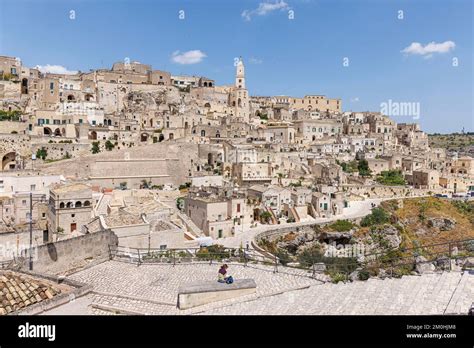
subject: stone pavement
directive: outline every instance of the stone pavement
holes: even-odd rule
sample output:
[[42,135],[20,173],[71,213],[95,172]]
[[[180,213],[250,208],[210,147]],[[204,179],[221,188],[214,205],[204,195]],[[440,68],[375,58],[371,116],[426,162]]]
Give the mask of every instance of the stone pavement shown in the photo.
[[428,274],[420,276],[405,276],[400,279],[373,279],[363,282],[316,285],[309,288],[296,291],[291,291],[275,296],[211,310],[204,313],[221,315],[225,314],[270,315],[312,315],[411,315],[460,314],[466,314],[471,304],[474,300],[474,274],[455,272],[446,272],[439,274]]
[[137,265],[116,261],[108,261],[74,274],[69,278],[92,285],[94,292],[73,302],[57,308],[45,314],[65,313],[72,314],[125,314],[176,315],[199,314],[219,315],[223,314],[240,315],[276,314],[295,315],[327,314],[331,315],[398,314],[466,314],[470,305],[474,300],[474,273],[451,272],[427,274],[419,276],[405,276],[400,279],[372,279],[362,282],[331,284],[310,278],[305,271],[280,267],[278,273],[273,273],[273,266],[230,264],[230,274],[237,278],[254,278],[257,284],[257,293],[250,295],[209,304],[181,311],[176,308],[177,295],[180,285],[203,280],[215,280],[219,264],[204,263],[168,265]]
[[255,294],[219,302],[182,311],[176,309],[177,296],[179,287],[185,284],[206,280],[216,281],[219,263],[207,263],[179,264],[175,266],[162,264],[138,266],[130,263],[115,261],[109,261],[71,275],[71,279],[92,285],[94,293],[90,305],[103,309],[107,307],[120,308],[125,312],[147,314],[189,314],[209,308],[257,298],[322,283],[320,280],[309,278],[311,274],[301,270],[292,270],[273,273],[273,266],[257,265],[249,264],[247,268],[242,264],[235,264],[229,263],[229,272],[235,279],[251,278],[257,281],[257,290]]

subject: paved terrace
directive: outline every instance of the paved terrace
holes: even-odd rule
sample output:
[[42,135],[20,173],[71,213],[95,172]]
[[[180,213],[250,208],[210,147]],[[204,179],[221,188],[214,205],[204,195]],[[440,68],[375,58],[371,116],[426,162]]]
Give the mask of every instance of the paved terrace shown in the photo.
[[250,295],[185,310],[177,310],[176,305],[178,289],[180,285],[203,280],[215,281],[218,265],[209,263],[168,265],[137,265],[116,261],[109,261],[74,274],[70,278],[93,286],[93,293],[52,310],[44,314],[141,314],[164,315],[203,314],[233,314],[237,315],[278,314],[299,315],[322,314],[338,315],[347,314],[466,314],[474,298],[474,273],[451,272],[428,274],[420,276],[405,276],[401,279],[372,279],[362,282],[332,284],[309,278],[306,272],[280,267],[278,273],[273,273],[273,266],[230,264],[230,274],[237,278],[254,278],[257,284],[257,293]]

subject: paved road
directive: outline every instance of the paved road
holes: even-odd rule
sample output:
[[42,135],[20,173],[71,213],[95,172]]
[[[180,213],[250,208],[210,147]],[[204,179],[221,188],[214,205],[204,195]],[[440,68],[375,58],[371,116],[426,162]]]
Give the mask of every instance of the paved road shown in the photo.
[[243,231],[237,231],[235,236],[219,239],[218,243],[228,247],[237,248],[241,246],[245,247],[247,242],[251,243],[255,236],[260,233],[265,231],[282,229],[290,227],[298,227],[310,225],[317,223],[323,223],[343,219],[348,219],[362,217],[370,213],[373,203],[378,206],[383,200],[387,200],[389,199],[369,199],[362,201],[353,201],[350,203],[350,207],[344,209],[343,214],[328,218],[324,218],[312,219],[309,221],[276,225],[261,225],[252,228],[249,226],[243,226]]

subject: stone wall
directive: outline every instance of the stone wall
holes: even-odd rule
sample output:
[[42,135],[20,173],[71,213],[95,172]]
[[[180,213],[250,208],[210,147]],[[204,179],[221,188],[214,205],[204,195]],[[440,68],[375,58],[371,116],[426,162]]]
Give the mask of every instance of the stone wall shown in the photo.
[[26,131],[28,127],[28,124],[23,122],[5,121],[0,121],[0,134],[10,134],[13,132],[15,132],[19,134],[25,134]]
[[343,185],[343,190],[348,194],[352,194],[369,198],[379,198],[402,197],[411,197],[423,195],[426,195],[429,190],[421,189],[415,189],[410,187],[400,186],[391,186],[375,185],[369,186],[361,185],[353,186],[347,185]]
[[47,152],[46,160],[57,160],[64,159],[67,153],[71,158],[77,157],[82,154],[86,154],[89,153],[91,145],[87,143],[77,144],[79,143],[37,143],[32,145],[32,150],[35,154],[38,149],[44,148]]
[[25,135],[15,134],[0,134],[0,157],[10,152],[15,152],[21,156],[25,157],[29,157],[31,153],[30,146],[31,141],[29,136]]
[[[98,262],[108,260],[110,256],[109,251],[109,245],[118,245],[118,238],[113,232],[108,230],[95,233],[87,234],[81,236],[47,244],[37,247],[35,251],[36,258],[34,262],[33,269],[35,273],[62,274],[74,269],[83,267],[93,261]],[[23,267],[27,267],[26,263]]]
[[[21,232],[17,233],[13,232],[9,233],[0,233],[0,260],[11,260],[21,255],[24,251],[29,249],[29,237],[30,235],[28,230]],[[33,246],[43,245],[43,230],[34,229],[32,235],[32,240]]]
[[152,179],[152,183],[158,185],[167,183],[176,184],[182,184],[190,180],[189,175],[192,165],[192,160],[196,161],[198,148],[197,144],[181,143],[159,143],[136,147],[124,150],[102,152],[95,155],[86,155],[80,156],[80,160],[76,159],[65,160],[54,163],[42,165],[42,173],[60,173],[66,177],[90,179],[93,184],[109,187],[116,187],[122,182],[127,182],[126,176],[131,176],[129,188],[138,187],[143,179]]

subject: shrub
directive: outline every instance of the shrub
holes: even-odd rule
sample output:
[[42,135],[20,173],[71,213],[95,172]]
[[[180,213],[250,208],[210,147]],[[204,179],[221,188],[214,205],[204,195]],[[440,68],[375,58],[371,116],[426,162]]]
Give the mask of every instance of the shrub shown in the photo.
[[226,250],[225,250],[224,246],[216,244],[209,246],[200,248],[196,253],[196,257],[200,259],[209,260],[221,260],[227,258],[231,256],[234,256],[232,251]]
[[372,208],[372,212],[361,220],[361,226],[364,227],[382,224],[387,223],[389,220],[389,214],[382,208],[378,207],[373,209]]
[[264,211],[260,213],[260,219],[268,223],[270,220],[272,216],[269,212],[265,211]]
[[290,262],[292,261],[292,259],[290,255],[287,251],[282,249],[278,249],[275,255],[279,260],[281,264],[285,266],[286,265]]
[[300,253],[297,257],[298,262],[304,267],[310,267],[314,264],[320,262],[324,259],[324,255],[319,246],[315,245],[314,245],[309,248],[307,248]]
[[183,190],[188,188],[192,185],[191,184],[190,182],[183,184],[179,186],[179,190]]
[[330,272],[329,274],[333,283],[337,283],[341,281],[345,281],[346,279],[346,275],[342,273],[334,272]]
[[42,148],[37,150],[36,155],[37,158],[42,158],[40,159],[45,160],[47,156],[47,150],[44,148]]
[[110,151],[116,146],[109,140],[108,139],[105,143],[105,147],[107,151]]
[[99,144],[100,144],[97,140],[96,142],[92,142],[92,146],[91,150],[92,154],[96,154],[100,152],[100,149]]
[[368,270],[362,269],[364,270],[360,270],[358,274],[358,279],[364,281],[370,278],[370,272]]
[[376,181],[384,185],[404,185],[407,183],[406,182],[403,175],[401,170],[390,170],[388,171],[383,171],[378,175],[377,176]]
[[371,175],[371,171],[368,165],[368,161],[366,160],[360,160],[358,164],[358,167],[359,175],[364,176],[369,176]]
[[328,226],[330,229],[338,232],[342,232],[351,230],[354,226],[355,225],[351,222],[347,220],[338,220],[332,224]]

